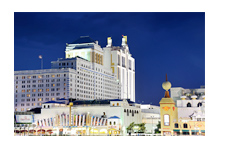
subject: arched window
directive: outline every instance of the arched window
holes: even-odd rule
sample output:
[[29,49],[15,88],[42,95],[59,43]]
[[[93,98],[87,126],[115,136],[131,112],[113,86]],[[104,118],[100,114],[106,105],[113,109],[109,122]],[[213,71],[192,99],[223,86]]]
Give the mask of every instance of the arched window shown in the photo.
[[165,126],[169,126],[169,121],[170,123],[169,119],[170,121],[169,117],[170,116],[166,114],[165,116],[164,114],[164,124]]
[[110,120],[110,125],[112,125],[112,122]]
[[45,108],[45,105],[42,107]]
[[191,103],[189,103],[191,102],[187,103],[187,107],[191,107]]
[[116,125],[116,122],[114,120],[114,125]]
[[184,128],[188,128],[188,127],[187,123],[184,123],[183,126]]
[[201,107],[202,105],[202,103],[200,101],[197,105],[197,107]]
[[48,108],[50,108],[49,104],[47,107]]
[[177,128],[178,128],[178,123],[175,123],[174,127]]

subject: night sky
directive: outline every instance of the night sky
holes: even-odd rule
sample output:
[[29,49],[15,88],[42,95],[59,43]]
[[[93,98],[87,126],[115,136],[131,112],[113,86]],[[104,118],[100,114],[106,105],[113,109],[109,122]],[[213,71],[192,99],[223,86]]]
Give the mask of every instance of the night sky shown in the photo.
[[107,43],[107,37],[112,37],[113,46],[121,46],[122,35],[127,35],[127,41],[131,55],[135,58],[136,84],[136,102],[147,104],[150,103],[155,105],[159,105],[159,101],[165,95],[161,85],[165,80],[165,75],[167,72],[168,80],[172,83],[172,87],[194,88],[198,88],[202,85],[205,85],[205,13],[195,12],[190,13],[176,12],[172,13],[168,12],[161,12],[157,13],[151,12],[139,13],[141,12],[109,13],[77,13],[73,12],[69,13],[56,13],[52,12],[46,13],[26,13],[16,12],[14,15],[14,70],[34,70],[42,68],[38,56],[43,55],[43,69],[51,69],[51,61],[66,57],[64,52],[66,43],[70,43],[82,36],[90,36],[93,40],[98,40],[101,47],[105,47]]

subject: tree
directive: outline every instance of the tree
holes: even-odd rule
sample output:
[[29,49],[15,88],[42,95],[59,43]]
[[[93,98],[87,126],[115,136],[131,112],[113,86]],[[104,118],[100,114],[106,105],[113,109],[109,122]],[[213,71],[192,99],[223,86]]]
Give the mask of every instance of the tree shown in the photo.
[[138,124],[139,128],[139,132],[138,130],[139,133],[144,133],[146,128],[145,125],[145,123],[140,123],[142,124]]
[[130,136],[132,131],[133,130],[134,124],[134,123],[133,121],[131,124],[130,122],[130,124],[126,129],[129,134]]
[[157,125],[157,128],[155,129],[155,133],[160,133],[162,132],[158,130],[161,128],[161,122],[159,121]]

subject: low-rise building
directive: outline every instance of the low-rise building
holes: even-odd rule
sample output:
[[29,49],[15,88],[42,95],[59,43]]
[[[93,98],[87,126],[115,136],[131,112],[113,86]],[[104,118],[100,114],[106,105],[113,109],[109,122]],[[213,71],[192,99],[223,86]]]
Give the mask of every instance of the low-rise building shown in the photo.
[[189,97],[185,95],[180,96],[181,100],[177,100],[177,106],[176,106],[174,101],[169,95],[169,91],[168,91],[171,87],[171,83],[168,81],[166,76],[166,82],[163,83],[162,86],[166,91],[165,93],[165,97],[161,99],[160,103],[161,125],[161,135],[205,135],[205,98],[204,91],[201,95],[200,94],[198,99],[196,98],[198,97],[195,93],[195,90]]
[[133,102],[129,100],[122,100],[118,99],[110,100],[88,100],[80,101],[78,100],[71,102],[66,103],[64,99],[59,101],[49,101],[42,104],[41,113],[34,115],[34,123],[36,126],[37,135],[42,132],[44,133],[49,133],[53,135],[110,135],[127,135],[126,128],[133,122],[139,125],[142,121],[142,115],[140,105]]

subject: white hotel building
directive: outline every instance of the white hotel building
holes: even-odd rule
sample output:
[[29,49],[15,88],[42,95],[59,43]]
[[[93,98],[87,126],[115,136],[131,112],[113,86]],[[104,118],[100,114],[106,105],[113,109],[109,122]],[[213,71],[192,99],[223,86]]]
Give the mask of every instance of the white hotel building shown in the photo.
[[51,69],[16,71],[14,73],[14,106],[15,111],[26,111],[36,107],[41,107],[42,103],[53,100],[59,100],[60,98],[82,100],[107,99],[130,99],[131,101],[135,101],[135,63],[134,59],[129,52],[126,35],[122,39],[122,47],[116,47],[112,46],[112,39],[108,37],[108,43],[106,47],[102,49],[98,42],[87,36],[86,37],[82,37],[70,44],[66,44],[65,59],[60,58],[56,61],[51,61]]

